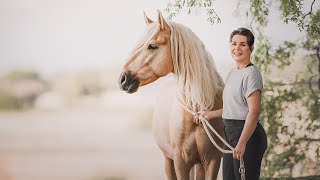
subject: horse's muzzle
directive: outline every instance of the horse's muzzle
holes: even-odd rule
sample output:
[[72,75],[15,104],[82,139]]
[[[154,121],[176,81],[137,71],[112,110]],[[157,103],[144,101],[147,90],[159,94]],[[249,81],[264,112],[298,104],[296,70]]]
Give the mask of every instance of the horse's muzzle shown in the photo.
[[124,73],[120,75],[118,83],[119,83],[119,86],[121,90],[131,94],[132,93],[136,92],[138,90],[140,82],[138,78],[132,76],[132,75],[125,73]]

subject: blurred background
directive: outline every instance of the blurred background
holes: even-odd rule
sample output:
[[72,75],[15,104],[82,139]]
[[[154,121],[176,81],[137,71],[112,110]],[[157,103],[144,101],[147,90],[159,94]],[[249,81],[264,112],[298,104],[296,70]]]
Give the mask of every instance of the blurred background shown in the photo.
[[[229,51],[229,34],[239,27],[251,27],[258,38],[254,61],[263,72],[266,86],[264,105],[263,122],[269,133],[275,135],[270,137],[271,146],[264,163],[263,177],[291,177],[320,175],[319,142],[319,91],[317,87],[319,47],[319,31],[311,35],[299,25],[299,18],[304,17],[305,24],[313,22],[312,18],[319,16],[319,3],[311,0],[302,5],[301,14],[288,16],[287,22],[282,13],[287,7],[280,3],[273,6],[246,1],[242,5],[238,1],[202,1],[208,4],[198,8],[192,2],[199,5],[201,1],[166,1],[148,0],[124,1],[82,0],[0,0],[0,180],[25,180],[82,179],[86,180],[133,179],[165,179],[163,156],[152,137],[151,126],[154,98],[163,79],[142,88],[136,93],[129,95],[119,90],[117,82],[121,68],[129,54],[143,34],[145,29],[143,10],[152,19],[157,19],[157,9],[161,10],[164,16],[187,26],[198,35],[212,55],[219,73],[225,79],[227,74],[234,66]],[[314,22],[319,30],[319,18]],[[307,16],[311,6],[314,10]],[[300,89],[296,93],[291,89]],[[295,138],[291,143],[290,136]],[[212,7],[214,11],[206,11]],[[297,18],[296,22],[289,18]]]

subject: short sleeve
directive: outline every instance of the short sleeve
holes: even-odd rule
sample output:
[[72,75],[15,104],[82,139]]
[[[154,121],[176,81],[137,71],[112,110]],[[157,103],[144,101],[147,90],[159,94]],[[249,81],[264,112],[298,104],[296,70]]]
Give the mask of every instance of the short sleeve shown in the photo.
[[244,94],[245,98],[247,98],[251,95],[250,94],[257,90],[260,90],[262,93],[263,85],[262,77],[259,71],[251,71],[246,78],[244,83],[243,86]]

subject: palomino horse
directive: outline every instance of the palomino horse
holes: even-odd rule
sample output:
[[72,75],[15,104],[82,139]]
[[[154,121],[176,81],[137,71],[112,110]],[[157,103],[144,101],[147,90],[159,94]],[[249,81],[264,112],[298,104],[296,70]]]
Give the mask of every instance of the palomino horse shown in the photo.
[[[222,108],[222,92],[224,84],[221,78],[217,72],[211,56],[197,36],[189,29],[182,25],[172,22],[166,22],[158,10],[158,21],[154,22],[145,15],[145,19],[147,26],[147,31],[143,39],[133,51],[125,65],[123,66],[119,81],[120,88],[128,93],[133,93],[137,91],[139,87],[151,83],[168,74],[173,73],[174,80],[166,85],[165,89],[159,97],[157,102],[153,119],[153,131],[156,142],[163,152],[165,160],[165,169],[168,179],[189,180],[190,172],[191,168],[195,165],[195,175],[196,179],[216,179],[219,170],[222,154],[213,146],[201,125],[193,123],[193,115],[191,114],[182,107],[181,102],[191,110],[195,112],[202,110],[212,110]],[[223,126],[221,118],[210,121],[210,123],[221,136],[223,136]],[[214,138],[221,147],[223,142],[218,141],[217,137],[213,135]]]

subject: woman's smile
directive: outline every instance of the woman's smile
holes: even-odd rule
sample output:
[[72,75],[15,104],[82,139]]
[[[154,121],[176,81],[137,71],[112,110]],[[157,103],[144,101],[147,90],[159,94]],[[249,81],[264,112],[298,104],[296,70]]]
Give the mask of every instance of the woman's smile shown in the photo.
[[240,52],[234,52],[233,54],[237,56],[241,56],[243,54]]

